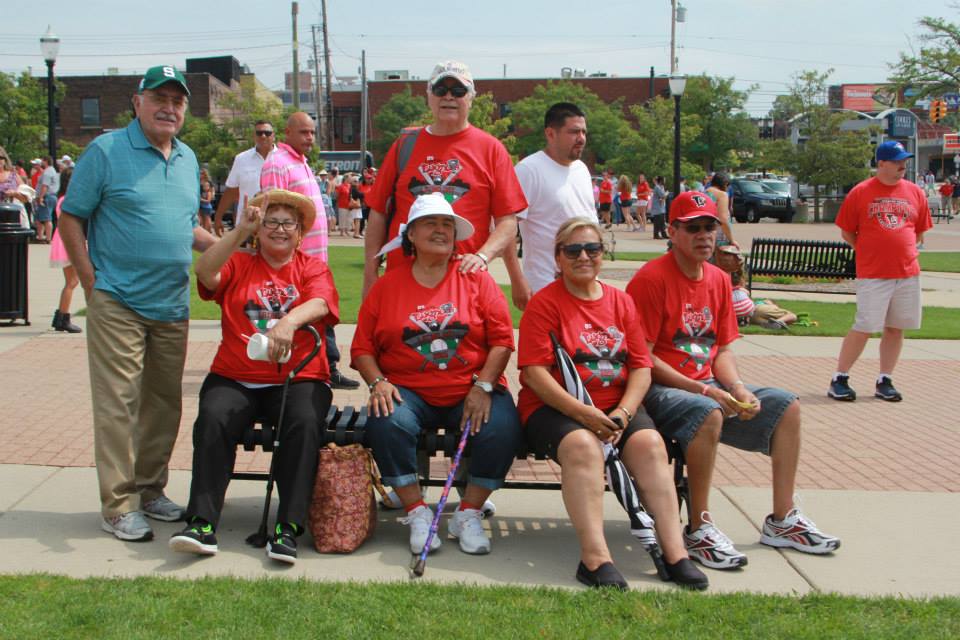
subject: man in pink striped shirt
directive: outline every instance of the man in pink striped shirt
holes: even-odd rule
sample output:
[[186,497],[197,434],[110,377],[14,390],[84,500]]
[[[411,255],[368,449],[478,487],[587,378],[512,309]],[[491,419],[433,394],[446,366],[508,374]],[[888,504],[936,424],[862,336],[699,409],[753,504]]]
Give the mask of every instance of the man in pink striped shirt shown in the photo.
[[[275,151],[263,165],[260,181],[261,190],[277,188],[299,193],[313,199],[317,211],[324,211],[320,189],[306,156],[314,144],[315,125],[313,119],[305,112],[296,112],[288,118],[285,131],[285,141],[278,143]],[[326,262],[328,242],[326,216],[318,215],[312,229],[305,230],[301,250],[305,253],[318,257]]]
[[[261,190],[277,188],[299,193],[312,199],[318,212],[324,212],[320,188],[306,156],[314,144],[315,126],[312,117],[303,112],[296,112],[289,116],[285,130],[285,141],[277,143],[276,149],[263,165],[260,181]],[[328,262],[328,236],[327,219],[325,215],[317,215],[313,228],[305,231],[300,249],[305,253]],[[359,383],[343,376],[338,367],[340,358],[333,327],[328,325],[326,331],[326,353],[330,370],[330,383],[332,388],[354,389],[359,387]]]

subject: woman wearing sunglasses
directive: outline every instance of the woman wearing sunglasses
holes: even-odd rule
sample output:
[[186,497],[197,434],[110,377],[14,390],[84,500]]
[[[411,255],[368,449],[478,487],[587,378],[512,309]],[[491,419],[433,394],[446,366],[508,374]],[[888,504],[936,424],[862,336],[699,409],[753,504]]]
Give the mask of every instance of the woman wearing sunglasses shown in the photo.
[[[682,541],[677,509],[677,497],[664,443],[641,403],[651,380],[651,362],[643,335],[637,330],[636,305],[624,292],[598,281],[604,250],[599,225],[585,218],[572,218],[559,227],[555,241],[555,258],[559,274],[556,280],[533,296],[521,320],[518,359],[522,386],[518,406],[529,448],[546,451],[561,467],[562,496],[582,549],[576,577],[587,586],[628,588],[625,580],[614,564],[603,533],[604,460],[602,442],[615,443],[627,468],[636,481],[644,504],[653,517],[669,573],[678,584],[701,589],[707,587],[707,579],[691,562]],[[572,358],[595,407],[579,401],[565,390],[556,362],[550,334],[554,335]]]
[[[289,372],[310,352],[314,342],[304,333],[294,334],[301,325],[313,324],[321,337],[325,336],[324,325],[338,322],[338,294],[325,261],[315,259],[299,250],[305,229],[312,229],[317,214],[312,199],[297,193],[276,189],[256,195],[238,218],[237,225],[199,257],[195,268],[200,297],[218,302],[222,312],[222,340],[200,392],[199,409],[193,432],[193,469],[186,527],[170,539],[169,546],[176,551],[205,555],[218,553],[216,530],[241,436],[256,416],[265,416],[275,423],[281,408],[283,383]],[[331,402],[330,373],[326,357],[314,357],[292,382],[287,392],[281,445],[274,454],[279,500],[276,526],[267,543],[267,556],[277,561],[293,565],[297,556],[296,538],[304,532],[316,469],[320,427]],[[247,339],[254,334],[265,334],[268,341],[266,360],[248,358]],[[236,250],[251,234],[255,240],[256,254]]]

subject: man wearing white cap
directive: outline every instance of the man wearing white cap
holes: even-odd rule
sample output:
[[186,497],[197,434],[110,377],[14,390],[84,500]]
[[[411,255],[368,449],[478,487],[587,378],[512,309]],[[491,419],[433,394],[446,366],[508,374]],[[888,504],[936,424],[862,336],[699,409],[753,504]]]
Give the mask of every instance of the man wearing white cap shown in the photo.
[[[517,230],[516,214],[526,208],[527,204],[513,168],[511,158],[499,140],[470,124],[467,118],[476,92],[472,76],[465,64],[447,60],[435,66],[427,86],[427,101],[433,115],[432,124],[413,132],[404,132],[384,157],[374,189],[366,196],[370,211],[365,243],[364,297],[379,276],[379,259],[377,255],[386,240],[397,235],[400,224],[406,221],[409,209],[417,196],[440,192],[459,215],[471,222],[476,232],[468,239],[457,243],[456,251],[463,256],[459,269],[468,272],[486,269],[489,262],[511,246]],[[407,259],[395,250],[387,257],[387,269],[391,270]]]

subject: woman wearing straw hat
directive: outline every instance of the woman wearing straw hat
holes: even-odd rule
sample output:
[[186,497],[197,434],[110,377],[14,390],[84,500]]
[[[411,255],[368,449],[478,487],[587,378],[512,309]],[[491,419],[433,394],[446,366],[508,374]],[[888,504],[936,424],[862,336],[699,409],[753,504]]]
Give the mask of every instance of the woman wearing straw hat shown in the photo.
[[[473,440],[467,487],[459,508],[449,522],[449,533],[459,540],[461,550],[470,554],[488,554],[491,544],[481,525],[482,506],[493,490],[500,487],[512,463],[520,437],[517,412],[502,373],[514,348],[512,322],[504,295],[488,272],[462,273],[454,253],[455,242],[471,237],[473,225],[455,213],[442,194],[436,193],[417,197],[398,236],[382,248],[381,254],[402,246],[404,254],[414,256],[378,279],[361,306],[351,353],[353,366],[361,373],[371,393],[368,402],[367,439],[385,481],[394,487],[406,511],[411,553],[422,552],[434,514],[423,501],[417,481],[416,439],[424,427],[461,427],[470,421]],[[432,537],[431,552],[440,546],[440,537]]]
[[[256,195],[242,213],[235,228],[228,232],[199,258],[195,267],[201,299],[215,300],[222,308],[222,341],[200,392],[199,410],[193,433],[193,474],[185,529],[170,539],[171,549],[210,556],[218,551],[215,533],[235,458],[235,449],[242,434],[258,414],[276,420],[281,407],[283,380],[311,349],[313,342],[295,331],[304,324],[313,324],[321,337],[325,334],[323,325],[338,323],[338,296],[327,264],[298,251],[305,230],[312,229],[316,213],[312,200],[297,193],[276,189]],[[267,555],[274,560],[293,564],[297,555],[296,537],[303,533],[316,469],[319,437],[318,428],[326,416],[332,396],[328,383],[330,374],[326,358],[313,358],[289,386],[284,416],[282,446],[275,452],[279,498],[276,527],[267,544]],[[246,338],[257,333],[267,336],[266,361],[248,358]],[[236,250],[252,234],[257,251],[252,254]]]
[[[692,564],[683,543],[677,510],[677,499],[664,443],[641,403],[651,380],[652,363],[643,335],[638,330],[634,300],[621,291],[598,280],[604,250],[600,225],[586,218],[571,218],[559,227],[555,241],[555,258],[559,274],[555,282],[540,290],[530,301],[521,322],[518,358],[522,384],[518,403],[528,444],[532,450],[545,451],[562,466],[562,496],[582,549],[575,578],[591,587],[627,588],[627,583],[614,564],[603,533],[603,442],[616,443],[626,467],[635,479],[649,512],[653,515],[668,574],[677,584],[698,589],[707,588],[707,578]],[[550,335],[573,357],[579,375],[594,404],[587,404],[573,396],[562,386]]]

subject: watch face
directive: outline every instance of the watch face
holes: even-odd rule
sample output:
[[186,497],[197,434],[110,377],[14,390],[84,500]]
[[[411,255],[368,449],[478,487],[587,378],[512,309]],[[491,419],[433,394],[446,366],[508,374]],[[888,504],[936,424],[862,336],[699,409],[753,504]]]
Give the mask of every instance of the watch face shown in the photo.
[[488,382],[478,380],[474,382],[475,386],[481,388],[484,392],[488,393],[492,393],[493,389],[493,385]]

